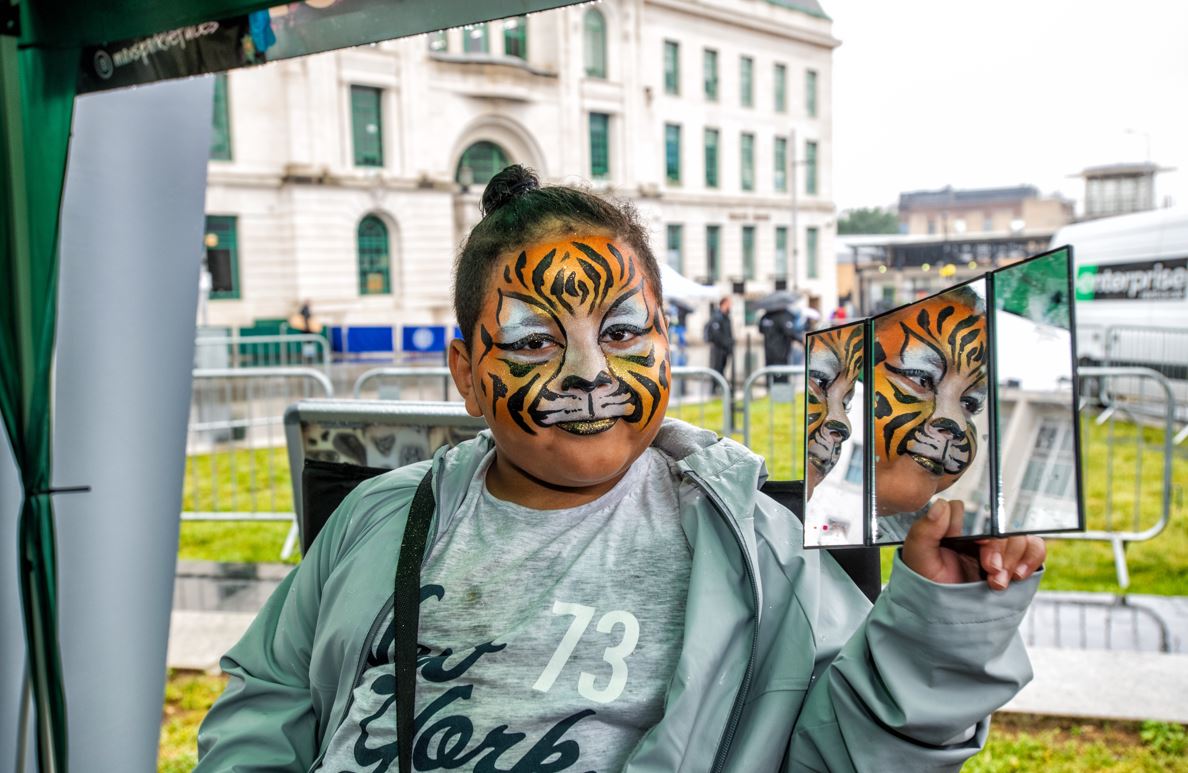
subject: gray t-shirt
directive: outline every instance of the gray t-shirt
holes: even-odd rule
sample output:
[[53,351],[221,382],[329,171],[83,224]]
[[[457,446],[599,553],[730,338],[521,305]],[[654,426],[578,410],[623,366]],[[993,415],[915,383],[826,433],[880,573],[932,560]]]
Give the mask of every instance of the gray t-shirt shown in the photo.
[[[675,478],[661,454],[649,448],[614,488],[594,502],[567,510],[534,510],[494,498],[484,484],[489,455],[458,512],[445,523],[423,566],[413,769],[419,771],[454,769],[484,771],[617,771],[645,731],[658,722],[681,647],[691,554],[679,521]],[[390,608],[372,643],[346,719],[334,734],[320,769],[327,771],[396,771],[392,616]]]

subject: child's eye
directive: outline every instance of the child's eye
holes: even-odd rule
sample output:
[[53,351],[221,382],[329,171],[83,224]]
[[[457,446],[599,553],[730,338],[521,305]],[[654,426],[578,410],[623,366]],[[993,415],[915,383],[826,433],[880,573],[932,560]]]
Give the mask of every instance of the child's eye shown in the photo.
[[605,341],[620,343],[628,342],[645,333],[645,331],[634,326],[621,324],[615,325],[603,331],[601,338]]
[[898,373],[918,388],[927,391],[934,391],[935,385],[931,375],[923,371],[912,369],[904,369],[897,371]]
[[501,349],[512,351],[531,351],[535,352],[543,350],[557,342],[549,336],[540,334],[534,334],[504,345],[500,346]]
[[983,401],[977,397],[971,396],[962,397],[962,403],[963,407],[967,413],[974,415],[979,414],[983,407]]

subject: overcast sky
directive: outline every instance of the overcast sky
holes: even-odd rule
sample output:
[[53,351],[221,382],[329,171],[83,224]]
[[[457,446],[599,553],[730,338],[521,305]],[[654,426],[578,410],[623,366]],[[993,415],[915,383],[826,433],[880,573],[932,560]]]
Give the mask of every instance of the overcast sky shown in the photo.
[[900,192],[949,186],[961,188],[1035,184],[1044,194],[1057,191],[1080,202],[1084,182],[1068,177],[1087,166],[1146,159],[1148,135],[1151,160],[1178,170],[1157,176],[1157,202],[1170,195],[1178,206],[1188,206],[1188,2],[1178,0],[1012,0],[822,0],[826,11],[834,19],[833,34],[843,42],[834,52],[834,197],[839,208],[894,205]]

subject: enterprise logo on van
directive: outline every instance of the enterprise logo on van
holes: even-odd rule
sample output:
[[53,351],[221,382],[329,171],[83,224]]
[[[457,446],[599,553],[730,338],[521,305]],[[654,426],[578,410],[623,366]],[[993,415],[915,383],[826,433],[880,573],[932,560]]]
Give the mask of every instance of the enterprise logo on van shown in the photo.
[[1123,263],[1083,266],[1078,269],[1075,288],[1077,300],[1085,301],[1098,300],[1159,300],[1182,299],[1188,297],[1188,257],[1136,263]]

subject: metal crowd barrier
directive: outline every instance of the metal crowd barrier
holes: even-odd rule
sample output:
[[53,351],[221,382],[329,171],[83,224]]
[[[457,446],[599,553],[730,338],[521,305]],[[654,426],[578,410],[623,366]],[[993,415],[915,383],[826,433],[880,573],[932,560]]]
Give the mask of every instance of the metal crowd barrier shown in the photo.
[[[1102,365],[1106,367],[1140,367],[1153,369],[1169,380],[1176,408],[1173,414],[1175,423],[1184,425],[1174,437],[1174,444],[1178,445],[1188,438],[1188,328],[1180,328],[1122,325],[1111,325],[1098,328],[1089,328],[1088,333],[1098,344],[1090,349],[1102,352]],[[1094,395],[1109,408],[1121,401],[1127,402],[1130,413],[1159,419],[1163,417],[1162,400],[1149,401],[1144,389],[1146,385],[1137,380],[1118,378],[1108,390],[1099,383]],[[1078,334],[1082,335],[1082,329],[1078,326]]]
[[[247,367],[241,368],[200,369],[193,371],[193,395],[187,437],[187,457],[190,509],[181,512],[182,521],[286,521],[295,523],[282,551],[282,558],[288,558],[296,544],[295,516],[282,480],[286,462],[282,417],[286,406],[303,399],[334,396],[330,379],[318,369],[302,367]],[[266,483],[258,485],[262,473]]]
[[[804,475],[801,467],[803,463],[804,365],[778,365],[759,368],[750,374],[743,385],[743,444],[766,457],[770,473],[781,479],[799,479]],[[766,450],[757,447],[760,443],[754,427],[753,415],[756,411],[755,385],[762,381],[767,389],[766,420]],[[787,448],[790,470],[777,472],[777,465],[782,464],[781,454],[777,454],[777,436],[785,425],[788,432],[789,444]],[[786,382],[776,383],[772,377],[787,376]],[[786,413],[788,418],[777,421],[777,414]],[[786,404],[787,411],[780,409]]]
[[1180,650],[1181,641],[1173,635],[1171,625],[1159,610],[1126,596],[1108,596],[1104,594],[1076,592],[1040,592],[1032,602],[1020,630],[1027,645],[1065,649],[1093,649],[1122,651],[1175,652]]
[[[1170,518],[1173,484],[1172,471],[1174,458],[1176,401],[1169,380],[1159,372],[1148,368],[1090,367],[1078,368],[1080,378],[1097,379],[1114,398],[1095,419],[1097,426],[1106,425],[1104,470],[1087,469],[1091,448],[1089,439],[1082,432],[1081,449],[1082,480],[1085,486],[1102,474],[1105,484],[1105,501],[1102,513],[1086,512],[1087,525],[1101,522],[1103,528],[1089,528],[1085,532],[1049,535],[1051,539],[1104,541],[1111,544],[1119,586],[1125,589],[1130,585],[1125,553],[1127,543],[1151,540],[1165,529]],[[1162,443],[1154,444],[1146,440],[1150,402],[1146,400],[1136,403],[1141,411],[1132,411],[1126,400],[1110,389],[1109,382],[1115,379],[1129,379],[1153,385],[1163,394]],[[1161,462],[1158,519],[1146,526],[1152,515],[1143,508],[1145,456],[1161,448]],[[1123,431],[1133,434],[1133,443],[1125,443],[1127,456],[1134,449],[1133,470],[1129,473],[1121,468],[1124,442],[1117,442],[1119,419],[1126,419]],[[1131,499],[1129,514],[1117,512],[1122,499]],[[1124,496],[1114,486],[1119,484],[1130,487]]]
[[[404,367],[381,367],[368,370],[361,374],[354,383],[353,392],[354,399],[362,399],[365,388],[377,382],[377,391],[379,399],[412,401],[441,400],[459,400],[460,396],[453,387],[450,371],[448,367],[440,366],[406,366]],[[426,379],[440,379],[441,387],[435,396],[427,396],[422,383]],[[406,395],[406,390],[413,391],[409,389],[409,382],[413,382],[415,396]],[[396,382],[396,386],[385,389],[382,382]]]
[[[199,368],[206,368],[212,358],[219,361],[220,366],[236,368],[241,367],[300,367],[317,366],[328,375],[330,366],[330,344],[323,336],[310,334],[284,334],[278,335],[240,336],[238,335],[197,337],[195,359]],[[225,349],[220,354],[219,348]]]
[[[672,370],[672,384],[667,415],[686,421],[685,410],[696,408],[698,417],[693,423],[702,427],[708,428],[707,411],[721,395],[722,433],[726,437],[731,433],[733,400],[728,382],[721,374],[711,368],[688,366],[674,366]],[[701,388],[694,393],[687,389],[689,382],[699,382]]]

